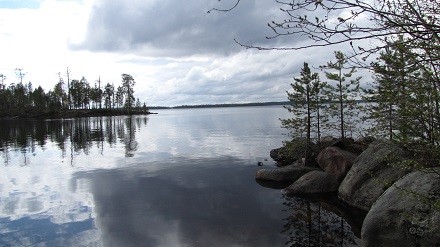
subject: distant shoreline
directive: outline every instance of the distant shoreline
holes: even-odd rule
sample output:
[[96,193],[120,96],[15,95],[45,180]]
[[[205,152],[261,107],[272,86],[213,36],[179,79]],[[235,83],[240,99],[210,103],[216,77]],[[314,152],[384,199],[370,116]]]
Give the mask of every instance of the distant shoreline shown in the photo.
[[[254,106],[270,106],[279,105],[281,106],[286,105],[290,105],[290,101],[275,101],[273,102],[263,102],[245,103],[241,103],[221,104],[208,104],[188,105],[183,105],[167,107],[168,106],[153,106],[147,107],[150,109],[177,109],[198,108],[208,108],[229,107],[233,107]],[[364,103],[368,101],[362,100],[355,100],[356,103]],[[330,101],[326,103],[332,103],[334,102]]]
[[[267,102],[245,103],[217,104],[189,105],[184,105],[168,107],[164,106],[152,106],[147,108],[133,109],[129,112],[125,109],[121,108],[115,109],[98,108],[86,109],[75,109],[53,110],[36,111],[33,109],[26,109],[20,112],[0,112],[0,120],[25,119],[59,119],[68,118],[91,117],[112,116],[135,115],[143,115],[158,114],[150,111],[150,110],[173,109],[190,109],[205,108],[238,107],[246,107],[269,106],[281,106],[290,105],[290,101],[281,101],[279,102]],[[359,100],[358,103],[362,103],[366,101]]]
[[229,107],[233,107],[254,106],[264,106],[283,105],[287,105],[291,104],[287,101],[282,101],[284,102],[267,102],[247,103],[241,103],[221,104],[217,104],[187,105],[182,105],[169,107],[163,106],[152,106],[148,108],[150,109],[177,109],[198,108],[208,108]]
[[159,106],[137,109],[133,109],[129,112],[125,109],[107,109],[105,108],[99,109],[94,108],[90,109],[75,109],[53,110],[35,111],[35,109],[25,109],[19,112],[15,111],[5,112],[0,112],[0,120],[27,119],[57,119],[70,118],[91,117],[112,116],[135,115],[143,115],[158,114],[150,111],[150,110],[169,109],[184,109],[207,108],[230,107],[238,107],[261,106],[286,105],[290,102],[261,102],[259,103],[251,103],[229,104],[215,104],[193,105],[185,105],[169,107]]

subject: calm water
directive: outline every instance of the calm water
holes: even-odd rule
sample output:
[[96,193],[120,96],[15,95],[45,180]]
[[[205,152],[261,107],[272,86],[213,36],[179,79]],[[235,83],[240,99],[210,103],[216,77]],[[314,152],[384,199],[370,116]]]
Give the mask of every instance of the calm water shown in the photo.
[[268,156],[270,149],[278,147],[286,139],[278,119],[288,117],[288,112],[279,106],[260,107],[164,110],[158,111],[158,115],[127,117],[111,117],[42,121],[29,121],[17,120],[0,122],[0,246],[320,246],[353,246],[359,241],[354,235],[349,224],[324,202],[319,203],[297,198],[285,198],[279,190],[266,188],[255,182],[254,175],[259,168],[256,164],[261,160],[266,168],[273,167],[274,162]]

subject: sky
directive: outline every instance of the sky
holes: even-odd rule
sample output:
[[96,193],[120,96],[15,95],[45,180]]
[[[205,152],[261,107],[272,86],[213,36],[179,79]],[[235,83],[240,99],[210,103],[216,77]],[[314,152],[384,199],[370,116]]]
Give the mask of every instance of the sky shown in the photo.
[[287,101],[286,91],[291,89],[290,84],[298,74],[305,61],[315,68],[333,59],[333,50],[343,50],[345,47],[318,48],[296,51],[262,51],[244,48],[234,42],[234,38],[244,44],[274,47],[307,44],[308,40],[300,36],[291,36],[274,39],[265,39],[273,34],[267,23],[285,18],[275,1],[244,0],[231,12],[207,11],[213,8],[228,8],[234,5],[234,0],[193,0],[189,1],[167,0],[0,0],[0,74],[6,75],[6,84],[17,83],[16,68],[22,69],[25,73],[24,82],[32,82],[34,87],[41,86],[47,91],[53,88],[61,76],[66,80],[67,67],[70,72],[70,79],[80,79],[84,76],[92,86],[100,77],[101,83],[121,84],[121,75],[125,73],[133,76],[136,82],[134,95],[149,106],[172,106],[179,105]]

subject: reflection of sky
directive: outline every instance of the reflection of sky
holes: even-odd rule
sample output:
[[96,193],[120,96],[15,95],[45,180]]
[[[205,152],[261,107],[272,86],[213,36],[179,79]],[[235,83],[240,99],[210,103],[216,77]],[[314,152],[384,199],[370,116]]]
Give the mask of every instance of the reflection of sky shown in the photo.
[[[191,206],[191,194],[199,194],[199,198],[192,198],[197,201],[203,201],[210,197],[214,206],[225,202],[223,198],[232,199],[234,193],[238,193],[244,198],[250,199],[257,190],[236,192],[234,188],[240,186],[242,176],[253,179],[253,173],[223,174],[234,179],[230,186],[215,196],[207,194],[206,187],[212,184],[213,178],[198,178],[201,174],[195,174],[190,178],[188,173],[169,172],[182,166],[193,167],[191,162],[175,163],[177,159],[191,159],[194,163],[202,162],[205,167],[213,167],[234,164],[238,166],[254,166],[258,161],[268,158],[269,150],[280,145],[284,137],[277,118],[286,116],[285,110],[280,107],[233,108],[168,110],[159,111],[159,115],[149,115],[147,123],[132,123],[135,142],[131,143],[131,155],[127,155],[127,125],[122,126],[125,130],[126,137],[118,139],[116,143],[96,142],[86,150],[71,151],[70,137],[65,140],[63,153],[58,144],[47,140],[43,146],[26,147],[25,152],[6,146],[0,153],[0,164],[4,164],[0,169],[0,242],[9,239],[7,243],[38,243],[43,238],[55,245],[61,241],[70,241],[70,246],[88,239],[97,245],[101,240],[100,234],[106,234],[107,221],[116,219],[125,220],[123,215],[103,215],[102,202],[115,205],[121,194],[128,194],[124,201],[134,201],[128,208],[133,209],[133,215],[126,214],[136,221],[137,204],[145,204],[147,196],[140,192],[138,200],[128,189],[139,189],[144,186],[155,186],[162,193],[154,195],[150,189],[149,195],[158,197],[152,203],[158,205],[144,205],[158,208],[159,201],[171,200],[163,189],[172,190],[176,189],[189,199],[183,201]],[[166,224],[150,230],[158,234],[162,228],[175,229],[167,235],[167,239],[153,240],[171,243],[182,237],[175,235],[187,227],[183,219],[161,219],[163,214],[151,212],[147,214],[154,222]],[[234,221],[232,215],[239,213],[232,205],[227,211],[231,214],[226,222],[232,225]],[[131,167],[139,167],[143,177],[137,177],[137,170],[124,171]],[[209,235],[222,231],[219,222]],[[108,198],[95,198],[103,196],[101,187],[105,187]],[[46,232],[38,232],[36,228],[44,228]],[[167,184],[163,188],[159,186],[164,180]],[[204,214],[198,207],[195,213]],[[170,203],[183,203],[176,199]],[[250,181],[252,185],[261,190],[254,182]],[[110,181],[101,174],[108,174]],[[245,228],[246,223],[236,224]],[[135,224],[126,218],[127,224]],[[118,189],[118,184],[127,191]],[[190,206],[182,209],[193,210]],[[233,231],[241,231],[231,226]],[[270,211],[269,207],[260,210]],[[32,233],[39,237],[31,238]],[[265,212],[266,217],[271,213]],[[108,212],[122,212],[112,210]]]
[[285,215],[282,211],[282,203],[279,193],[271,190],[263,189],[256,184],[253,178],[256,167],[241,166],[243,161],[229,157],[222,157],[210,159],[177,159],[169,162],[163,162],[156,164],[166,168],[152,176],[148,163],[141,164],[135,167],[110,171],[106,170],[99,170],[92,172],[79,172],[74,175],[74,179],[85,179],[90,181],[92,193],[95,201],[96,223],[99,227],[106,246],[280,246],[284,242],[279,233],[282,229],[281,220]]

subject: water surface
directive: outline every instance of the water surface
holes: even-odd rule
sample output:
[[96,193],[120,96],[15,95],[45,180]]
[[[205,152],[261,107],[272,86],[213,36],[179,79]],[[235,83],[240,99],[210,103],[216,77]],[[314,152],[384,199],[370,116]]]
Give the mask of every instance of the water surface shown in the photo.
[[359,241],[345,220],[320,203],[298,198],[285,198],[279,190],[262,187],[253,179],[259,162],[264,162],[264,168],[273,167],[274,162],[268,156],[270,149],[278,147],[288,138],[280,126],[279,118],[285,118],[289,116],[286,110],[279,106],[265,107],[251,107],[161,110],[158,115],[90,118],[42,121],[13,120],[0,122],[0,246],[320,246],[353,246]]

